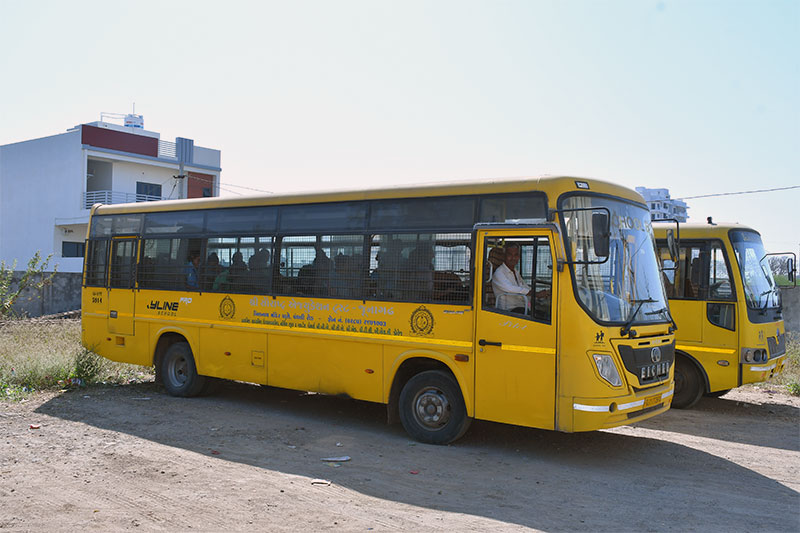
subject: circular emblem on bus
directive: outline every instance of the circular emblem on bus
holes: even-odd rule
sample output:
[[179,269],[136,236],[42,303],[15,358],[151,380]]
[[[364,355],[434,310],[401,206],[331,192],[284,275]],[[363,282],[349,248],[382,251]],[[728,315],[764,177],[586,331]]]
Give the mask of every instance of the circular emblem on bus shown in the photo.
[[662,356],[660,347],[653,347],[651,351],[651,360],[653,363],[657,363],[661,361]]
[[410,323],[412,333],[416,335],[428,335],[432,333],[434,325],[434,319],[432,313],[424,306],[420,306],[411,314]]
[[220,317],[226,319],[232,319],[235,314],[235,305],[233,300],[228,296],[227,296],[221,301],[219,309],[220,313]]

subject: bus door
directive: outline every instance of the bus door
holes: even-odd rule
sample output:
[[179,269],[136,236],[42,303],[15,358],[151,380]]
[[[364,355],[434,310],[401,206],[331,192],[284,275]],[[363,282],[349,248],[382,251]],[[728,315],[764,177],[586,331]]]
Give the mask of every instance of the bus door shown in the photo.
[[108,332],[123,335],[134,335],[134,324],[135,278],[137,255],[137,239],[133,237],[112,238],[109,271],[108,317]]
[[730,268],[730,263],[725,256],[722,241],[710,241],[705,251],[708,255],[707,274],[702,275],[707,286],[705,308],[705,319],[703,323],[703,344],[716,349],[712,356],[713,362],[706,370],[711,390],[720,389],[729,389],[738,378],[739,358],[735,293]]
[[475,414],[477,418],[507,423],[550,429],[554,429],[556,380],[556,336],[557,278],[554,274],[553,233],[546,229],[498,230],[479,230],[477,236],[477,279],[475,345]]

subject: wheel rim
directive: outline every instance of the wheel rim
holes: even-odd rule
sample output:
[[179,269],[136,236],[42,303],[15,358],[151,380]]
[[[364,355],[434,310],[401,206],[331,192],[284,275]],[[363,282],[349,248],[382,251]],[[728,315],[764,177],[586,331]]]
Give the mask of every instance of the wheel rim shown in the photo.
[[167,369],[166,376],[172,386],[177,387],[181,387],[186,383],[187,379],[188,362],[186,358],[182,356],[175,357],[170,360]]
[[420,391],[416,396],[414,402],[414,412],[416,420],[427,429],[436,430],[440,429],[446,425],[450,418],[450,404],[445,394],[439,389],[433,387],[429,387]]

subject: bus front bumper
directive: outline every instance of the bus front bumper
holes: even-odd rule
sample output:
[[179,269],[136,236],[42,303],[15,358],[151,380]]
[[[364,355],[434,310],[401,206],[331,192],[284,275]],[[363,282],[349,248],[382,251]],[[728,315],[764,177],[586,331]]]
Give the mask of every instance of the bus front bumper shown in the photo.
[[765,362],[757,363],[746,363],[742,364],[742,384],[762,382],[767,380],[774,376],[783,372],[786,361],[786,356],[785,354],[769,360]]
[[617,397],[595,398],[573,398],[573,431],[589,431],[598,429],[615,427],[643,420],[669,410],[674,390],[674,384],[670,381],[660,386],[647,389],[634,394]]

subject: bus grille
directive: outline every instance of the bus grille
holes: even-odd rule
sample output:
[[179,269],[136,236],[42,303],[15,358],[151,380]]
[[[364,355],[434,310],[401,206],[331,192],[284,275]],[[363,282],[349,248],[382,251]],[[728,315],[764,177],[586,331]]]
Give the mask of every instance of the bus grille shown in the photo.
[[[618,347],[620,355],[627,370],[638,378],[640,385],[644,385],[662,381],[668,377],[670,367],[674,360],[674,343],[669,344],[653,345],[649,345],[639,348],[635,348],[625,345],[621,345]],[[658,360],[654,360],[653,353],[654,347],[658,347],[660,356]]]
[[767,342],[768,342],[769,354],[770,358],[780,355],[784,354],[786,350],[785,341],[785,334],[780,334],[776,337],[768,337]]

